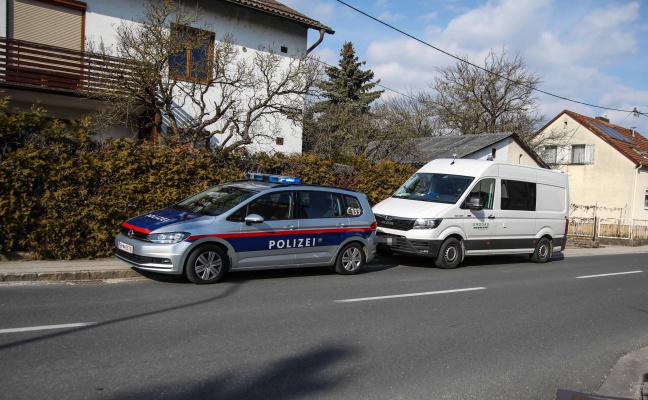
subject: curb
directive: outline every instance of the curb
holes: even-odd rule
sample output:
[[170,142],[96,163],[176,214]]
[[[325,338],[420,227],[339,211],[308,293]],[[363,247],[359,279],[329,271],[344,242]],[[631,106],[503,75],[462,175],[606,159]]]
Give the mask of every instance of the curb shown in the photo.
[[111,279],[130,278],[141,277],[141,274],[133,270],[122,269],[120,270],[85,270],[66,272],[38,272],[18,273],[0,274],[0,282],[15,282],[38,281],[79,281],[96,280]]

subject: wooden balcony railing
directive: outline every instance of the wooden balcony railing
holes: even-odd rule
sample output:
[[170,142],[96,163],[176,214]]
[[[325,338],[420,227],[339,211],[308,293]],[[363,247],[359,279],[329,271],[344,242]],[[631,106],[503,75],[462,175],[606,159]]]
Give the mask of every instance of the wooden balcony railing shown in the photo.
[[116,58],[110,58],[91,53],[72,50],[30,42],[0,37],[0,87],[20,87],[88,96],[105,91],[115,91],[119,86],[119,82],[131,75],[131,70],[123,60]]

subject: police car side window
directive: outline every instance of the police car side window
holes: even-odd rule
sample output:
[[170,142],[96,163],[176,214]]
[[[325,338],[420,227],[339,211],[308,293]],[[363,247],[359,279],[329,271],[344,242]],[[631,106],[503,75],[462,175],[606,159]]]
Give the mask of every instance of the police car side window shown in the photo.
[[361,205],[358,199],[352,196],[346,195],[344,197],[346,205],[346,209],[344,215],[351,216],[361,216],[363,211]]
[[343,202],[340,194],[331,192],[321,191],[299,191],[299,201],[302,218],[326,218],[339,217],[344,215]]
[[239,221],[243,221],[245,217],[251,214],[257,214],[264,218],[264,220],[276,220],[289,219],[293,218],[293,198],[291,190],[290,191],[276,192],[266,194],[256,199],[247,205],[238,210],[230,216],[229,220]]

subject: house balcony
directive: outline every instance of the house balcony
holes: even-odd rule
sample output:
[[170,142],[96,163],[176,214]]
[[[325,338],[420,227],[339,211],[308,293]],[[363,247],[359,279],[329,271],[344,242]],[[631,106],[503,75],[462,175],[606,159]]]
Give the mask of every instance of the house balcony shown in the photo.
[[115,90],[119,81],[129,74],[129,69],[122,59],[114,58],[109,58],[86,52],[77,51],[31,42],[0,37],[0,88],[13,91],[34,91],[81,97],[91,97],[107,90]]

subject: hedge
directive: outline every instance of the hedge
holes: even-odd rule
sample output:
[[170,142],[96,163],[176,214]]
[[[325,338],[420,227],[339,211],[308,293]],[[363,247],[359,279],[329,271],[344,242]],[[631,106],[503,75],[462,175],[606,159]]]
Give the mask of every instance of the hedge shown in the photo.
[[244,178],[245,170],[300,176],[303,182],[344,187],[366,193],[372,205],[392,194],[414,171],[412,167],[385,161],[374,165],[364,157],[350,157],[341,165],[309,155],[288,156],[260,154],[248,157],[230,155],[224,156],[205,150],[167,147],[148,142],[141,143],[123,139],[94,140],[89,120],[67,124],[45,118],[44,110],[36,107],[29,113],[7,113],[6,102],[0,102],[0,224],[1,231],[0,256],[6,256],[15,251],[26,251],[41,259],[83,259],[112,256],[114,237],[122,223],[133,216],[167,206],[201,190],[220,183]]

